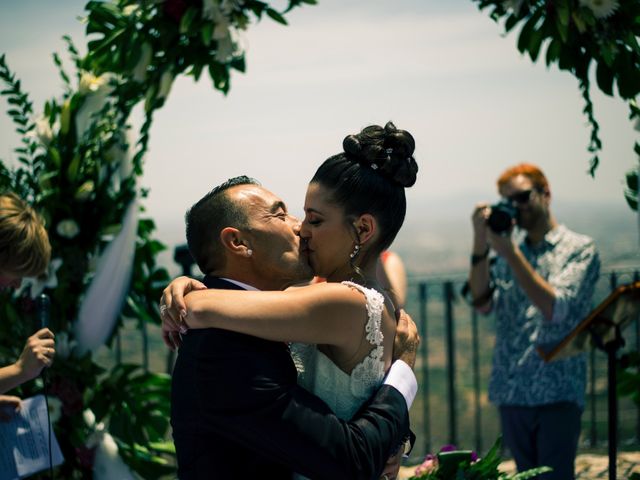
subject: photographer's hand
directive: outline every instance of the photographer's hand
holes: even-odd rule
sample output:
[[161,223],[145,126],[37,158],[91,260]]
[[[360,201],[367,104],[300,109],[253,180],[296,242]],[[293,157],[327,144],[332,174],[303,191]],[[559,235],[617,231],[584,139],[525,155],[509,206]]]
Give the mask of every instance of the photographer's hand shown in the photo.
[[477,203],[471,217],[474,235],[473,253],[479,255],[486,251],[487,245],[487,231],[489,230],[486,223],[491,211],[488,203],[485,202],[481,203]]
[[[487,220],[491,212],[490,206],[486,203],[477,203],[471,217],[474,233],[469,278],[468,283],[473,301],[474,306],[482,313],[488,312],[491,309],[489,265],[488,259],[489,247],[488,236],[490,231],[487,225]],[[486,301],[477,302],[486,297]]]
[[504,234],[497,234],[487,227],[487,233],[486,233],[488,242],[492,249],[500,256],[508,260],[514,256],[517,246],[513,241],[511,234],[512,230],[510,230]]

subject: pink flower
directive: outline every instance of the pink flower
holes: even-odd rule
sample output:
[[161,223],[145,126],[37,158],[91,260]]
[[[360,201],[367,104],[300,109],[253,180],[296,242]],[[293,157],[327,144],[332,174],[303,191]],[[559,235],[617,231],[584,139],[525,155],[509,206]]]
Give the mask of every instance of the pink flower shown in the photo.
[[417,467],[414,473],[415,476],[419,476],[430,472],[438,468],[438,462],[437,457],[429,453],[425,458],[422,464]]

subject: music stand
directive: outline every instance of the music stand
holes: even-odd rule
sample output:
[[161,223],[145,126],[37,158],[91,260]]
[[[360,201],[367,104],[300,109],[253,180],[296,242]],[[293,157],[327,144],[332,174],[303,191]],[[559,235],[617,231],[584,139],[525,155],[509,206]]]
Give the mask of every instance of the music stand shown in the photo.
[[617,378],[616,371],[617,351],[625,345],[622,335],[622,331],[626,325],[637,319],[640,314],[640,281],[618,287],[560,342],[552,347],[542,346],[537,347],[538,352],[546,362],[568,357],[585,351],[589,344],[606,352],[607,356],[608,411],[608,442],[609,464],[609,480],[616,480],[617,438],[617,395],[616,388]]

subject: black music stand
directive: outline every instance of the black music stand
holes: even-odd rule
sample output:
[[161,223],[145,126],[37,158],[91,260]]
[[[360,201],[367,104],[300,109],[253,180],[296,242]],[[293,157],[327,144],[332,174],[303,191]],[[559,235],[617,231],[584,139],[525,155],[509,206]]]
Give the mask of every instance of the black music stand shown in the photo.
[[607,368],[608,398],[608,443],[609,465],[609,480],[616,480],[617,438],[617,418],[618,414],[616,385],[617,381],[616,369],[617,365],[617,351],[625,345],[622,331],[626,325],[637,319],[640,314],[640,282],[635,282],[617,288],[559,343],[550,348],[541,345],[537,348],[539,355],[547,362],[584,352],[589,344],[606,352],[608,361]]

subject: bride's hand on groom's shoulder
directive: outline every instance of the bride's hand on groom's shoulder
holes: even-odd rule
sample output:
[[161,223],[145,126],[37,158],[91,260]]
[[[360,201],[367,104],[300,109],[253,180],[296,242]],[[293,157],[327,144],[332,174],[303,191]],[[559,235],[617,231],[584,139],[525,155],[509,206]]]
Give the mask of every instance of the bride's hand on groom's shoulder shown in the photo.
[[414,368],[417,351],[420,341],[420,337],[418,333],[416,325],[410,316],[402,309],[397,312],[398,319],[397,322],[396,333],[394,341],[393,360],[402,360],[412,368]]
[[163,291],[159,305],[160,315],[162,322],[162,331],[163,339],[166,345],[173,350],[179,347],[181,343],[180,334],[186,332],[187,326],[184,320],[186,313],[186,306],[184,298],[190,292],[207,288],[202,282],[185,276],[181,276],[173,280]]

